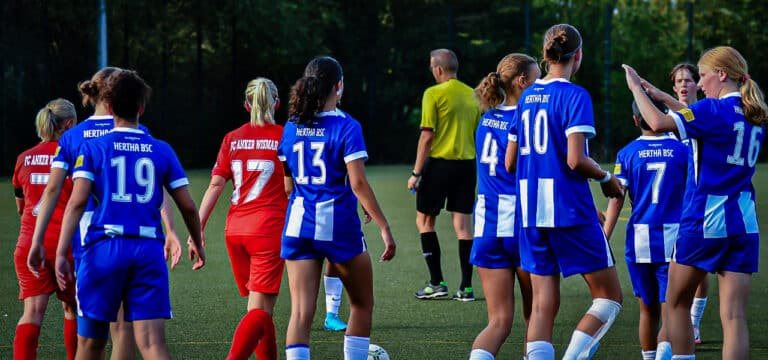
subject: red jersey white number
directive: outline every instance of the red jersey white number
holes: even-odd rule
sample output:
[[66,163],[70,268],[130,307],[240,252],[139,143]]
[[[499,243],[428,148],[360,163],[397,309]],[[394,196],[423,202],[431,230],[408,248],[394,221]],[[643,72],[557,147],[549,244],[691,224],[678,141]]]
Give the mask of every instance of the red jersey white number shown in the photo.
[[284,173],[282,165],[277,156],[277,149],[284,127],[274,124],[266,124],[260,127],[252,126],[248,123],[229,133],[224,137],[212,174],[220,176],[232,181],[234,186],[225,231],[226,235],[254,235],[280,238],[283,227],[287,203],[287,198],[284,187]]
[[[49,179],[51,166],[57,147],[57,142],[43,142],[20,154],[17,159],[12,180],[13,188],[21,188],[24,196],[24,208],[22,213],[20,230],[17,247],[28,248],[31,244],[31,240],[33,233],[42,195]],[[67,177],[44,237],[44,245],[47,255],[54,256],[61,227],[61,223],[66,205],[72,191],[72,184],[71,179]]]

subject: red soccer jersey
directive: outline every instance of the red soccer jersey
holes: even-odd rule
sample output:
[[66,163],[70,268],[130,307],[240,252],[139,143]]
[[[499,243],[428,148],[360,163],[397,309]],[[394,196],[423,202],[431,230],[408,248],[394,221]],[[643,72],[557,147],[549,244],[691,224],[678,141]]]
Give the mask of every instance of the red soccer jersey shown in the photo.
[[266,124],[261,127],[255,127],[248,123],[228,133],[224,138],[212,174],[221,176],[228,180],[232,180],[234,188],[225,229],[225,235],[252,235],[270,237],[280,237],[284,225],[287,201],[284,185],[284,170],[277,156],[278,145],[282,135],[283,127],[275,124]]
[[[17,159],[12,180],[13,188],[21,188],[24,196],[24,206],[21,218],[21,224],[17,247],[29,248],[31,241],[41,198],[48,181],[52,162],[57,146],[57,142],[43,142],[20,154]],[[55,250],[61,228],[61,224],[65,208],[72,191],[72,180],[67,177],[45,234],[44,243],[47,256],[51,257],[55,256]]]

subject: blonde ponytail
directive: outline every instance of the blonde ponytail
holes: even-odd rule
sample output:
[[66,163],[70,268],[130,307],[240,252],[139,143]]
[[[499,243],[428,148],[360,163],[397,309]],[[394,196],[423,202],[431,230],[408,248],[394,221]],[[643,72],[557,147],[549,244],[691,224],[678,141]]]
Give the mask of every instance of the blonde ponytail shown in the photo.
[[266,123],[275,123],[274,117],[275,105],[278,99],[278,94],[276,85],[270,80],[262,77],[249,81],[245,93],[246,101],[251,105],[250,122],[252,126],[262,126]]
[[37,134],[40,139],[44,141],[55,141],[59,139],[64,130],[67,120],[76,120],[76,113],[74,105],[70,102],[64,99],[59,98],[49,102],[46,106],[39,110],[36,117],[36,124]]
[[768,120],[768,106],[765,101],[764,95],[759,86],[753,79],[745,79],[739,89],[742,97],[742,103],[744,111],[744,115],[751,124],[756,125],[765,124]]

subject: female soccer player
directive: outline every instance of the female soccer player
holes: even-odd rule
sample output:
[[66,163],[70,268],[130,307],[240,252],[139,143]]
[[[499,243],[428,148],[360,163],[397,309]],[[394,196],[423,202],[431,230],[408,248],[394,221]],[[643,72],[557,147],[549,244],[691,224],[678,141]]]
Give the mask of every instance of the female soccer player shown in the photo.
[[227,134],[223,139],[212,174],[210,183],[201,203],[200,218],[204,228],[227,182],[232,180],[234,187],[225,228],[226,245],[229,254],[235,281],[242,296],[248,296],[247,314],[243,317],[235,331],[228,359],[247,359],[254,351],[259,359],[277,359],[275,331],[272,315],[279,291],[285,262],[280,257],[280,239],[285,220],[287,201],[286,187],[291,188],[291,178],[284,175],[283,167],[277,156],[278,144],[283,132],[283,127],[274,123],[274,113],[280,103],[276,86],[270,79],[258,78],[249,82],[246,88],[244,106],[250,114],[250,122]]
[[510,333],[514,314],[514,283],[517,274],[523,300],[523,318],[527,325],[531,310],[531,295],[530,275],[521,269],[518,244],[519,232],[519,220],[516,216],[516,195],[515,174],[506,171],[502,156],[506,156],[509,131],[521,92],[535,81],[541,74],[536,60],[527,55],[514,53],[506,56],[498,63],[496,71],[487,75],[475,89],[482,108],[487,111],[481,118],[476,134],[478,192],[474,215],[475,232],[470,261],[477,267],[485,293],[489,323],[478,335],[473,344],[469,359],[476,360],[493,359]]
[[357,210],[358,199],[380,229],[385,249],[379,261],[389,261],[395,254],[395,243],[386,219],[365,176],[364,164],[367,154],[360,125],[353,117],[335,108],[343,93],[343,80],[341,65],[334,58],[323,56],[312,59],[305,69],[304,75],[292,86],[290,101],[290,119],[285,128],[280,146],[279,155],[291,173],[295,189],[291,194],[282,243],[281,256],[286,260],[291,296],[291,313],[286,336],[286,356],[288,360],[309,359],[309,342],[311,325],[315,310],[323,259],[327,257],[337,270],[347,290],[350,303],[350,315],[344,343],[345,359],[367,359],[373,307],[373,280],[371,263],[363,235]]
[[144,359],[170,359],[165,342],[164,320],[171,317],[167,269],[164,257],[164,243],[159,210],[163,202],[163,188],[167,188],[178,207],[193,240],[189,245],[190,260],[198,257],[192,269],[204,267],[205,259],[197,210],[187,188],[188,181],[173,149],[166,143],[152,137],[138,127],[138,121],[151,90],[135,71],[121,70],[113,73],[106,80],[102,96],[109,112],[114,115],[114,129],[107,134],[84,143],[79,150],[73,174],[74,187],[65,212],[56,257],[56,274],[59,285],[64,289],[72,286],[73,272],[65,257],[70,247],[72,238],[91,195],[100,200],[94,209],[86,232],[81,241],[81,254],[77,267],[78,329],[79,337],[78,358],[96,359],[102,356],[109,330],[109,323],[116,320],[119,309],[123,303],[125,320],[132,322],[137,345]]
[[751,274],[758,270],[759,244],[759,231],[756,217],[754,188],[751,182],[760,148],[764,140],[768,109],[762,92],[756,82],[750,79],[747,62],[737,50],[725,45],[705,51],[698,63],[700,78],[699,85],[707,98],[667,115],[655,109],[644,92],[642,81],[632,67],[624,65],[628,85],[643,116],[654,131],[678,130],[682,139],[690,139],[689,146],[692,155],[689,159],[685,200],[675,252],[670,268],[667,295],[667,322],[670,329],[679,329],[669,332],[674,359],[694,359],[694,346],[693,332],[689,312],[696,288],[708,272],[717,272],[720,292],[720,310],[723,333],[722,359],[748,359],[749,339],[746,315]]
[[[21,216],[20,232],[14,255],[15,268],[19,282],[20,293],[19,298],[24,301],[24,312],[16,328],[14,339],[14,359],[36,359],[40,329],[51,293],[55,293],[62,302],[64,313],[64,340],[68,360],[74,359],[77,342],[76,331],[76,321],[74,288],[63,291],[58,288],[53,270],[55,250],[58,240],[63,213],[72,188],[71,181],[67,180],[62,187],[62,194],[56,204],[50,223],[44,234],[44,246],[50,256],[45,258],[43,267],[39,270],[37,276],[32,274],[26,264],[33,230],[42,194],[49,177],[51,160],[53,159],[58,140],[64,131],[72,127],[76,122],[76,113],[73,103],[63,99],[57,99],[50,102],[38,112],[36,119],[37,133],[42,142],[20,154],[17,159],[12,180],[16,198],[17,211]],[[68,261],[73,261],[69,253]]]
[[[685,145],[671,135],[652,131],[641,115],[635,101],[632,106],[635,125],[641,129],[642,135],[618,151],[614,174],[626,187],[632,206],[632,211],[626,227],[625,248],[625,258],[635,295],[639,302],[640,311],[638,331],[643,360],[656,359],[659,354],[671,354],[667,334],[667,325],[659,329],[664,307],[669,265],[679,226],[687,168],[688,151]],[[604,227],[606,237],[610,239],[624,203],[624,197],[617,197],[609,200]],[[653,102],[663,112],[667,108],[659,102]]]
[[548,75],[542,80],[538,80],[521,94],[516,116],[510,131],[510,171],[516,169],[523,227],[520,231],[520,252],[522,268],[531,273],[533,305],[527,336],[527,353],[530,360],[554,358],[554,348],[551,342],[555,317],[559,307],[560,272],[565,277],[580,273],[589,287],[593,301],[590,308],[578,324],[563,359],[585,358],[596,349],[598,342],[611,326],[621,308],[622,295],[611,251],[598,220],[597,214],[588,183],[589,179],[599,180],[604,195],[611,197],[621,196],[623,192],[620,182],[587,155],[586,140],[595,135],[591,98],[586,91],[568,80],[579,68],[582,57],[582,39],[577,29],[567,23],[551,26],[544,36],[543,54],[548,66]]
[[[114,127],[113,117],[109,113],[101,97],[106,79],[112,74],[122,70],[114,67],[106,67],[95,73],[90,80],[84,81],[77,86],[82,98],[82,106],[93,106],[95,111],[93,115],[63,134],[59,142],[51,168],[50,178],[46,186],[39,205],[39,213],[36,221],[29,253],[27,264],[33,274],[37,274],[43,263],[45,256],[45,249],[42,244],[46,228],[50,220],[60,193],[68,175],[72,174],[77,154],[81,144],[94,138],[104,135]],[[133,330],[130,323],[124,321],[122,316],[118,316],[118,321],[110,325],[110,332],[112,339],[112,349],[111,358],[123,360],[135,358],[135,342],[133,338]],[[175,267],[181,257],[181,246],[175,230],[175,223],[168,196],[166,192],[166,199],[163,203],[162,215],[166,230],[166,257],[171,257],[171,268]],[[79,256],[80,241],[73,241],[73,247],[72,251],[76,268]],[[91,203],[85,214],[91,214]],[[143,125],[139,125],[143,130],[147,131]],[[78,230],[77,239],[81,238]]]

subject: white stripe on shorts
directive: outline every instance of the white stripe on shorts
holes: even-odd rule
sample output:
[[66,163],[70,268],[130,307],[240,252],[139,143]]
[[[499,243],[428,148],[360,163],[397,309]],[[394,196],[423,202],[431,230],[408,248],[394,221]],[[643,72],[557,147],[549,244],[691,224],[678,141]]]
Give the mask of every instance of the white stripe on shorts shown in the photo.
[[303,197],[297,196],[294,200],[291,207],[289,214],[286,228],[285,235],[289,237],[300,237],[301,226],[305,210],[303,203]]
[[550,178],[540,178],[538,181],[537,198],[536,221],[536,226],[539,227],[553,228],[555,224],[554,189],[554,179]]
[[515,235],[514,229],[515,221],[515,209],[516,195],[500,194],[499,197],[497,215],[498,213],[497,226],[497,237],[514,237]]
[[758,225],[756,217],[755,202],[751,198],[750,192],[741,192],[738,201],[742,216],[744,220],[744,224],[746,233],[753,234],[759,233]]
[[724,205],[727,200],[728,196],[712,195],[707,196],[703,225],[703,234],[704,238],[723,238],[727,237],[726,221]]
[[478,194],[477,202],[475,206],[474,225],[474,237],[483,237],[483,232],[485,225],[485,196],[482,194]]
[[521,179],[519,182],[518,195],[519,193],[521,204],[521,209],[522,227],[528,227],[528,179]]
[[633,224],[634,238],[634,243],[635,261],[638,263],[651,263],[651,258],[649,226],[648,224]]
[[334,199],[322,202],[318,202],[316,205],[315,216],[315,232],[314,239],[318,241],[333,241],[334,223]]
[[677,239],[680,225],[679,223],[672,223],[670,224],[663,224],[664,237],[664,241],[665,261],[669,262],[673,251],[674,245]]

